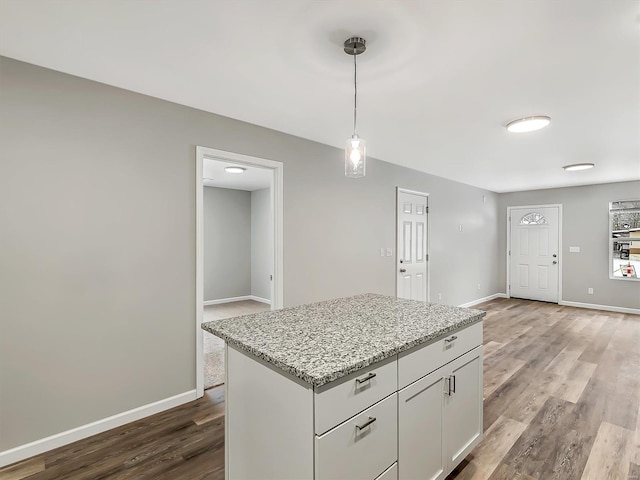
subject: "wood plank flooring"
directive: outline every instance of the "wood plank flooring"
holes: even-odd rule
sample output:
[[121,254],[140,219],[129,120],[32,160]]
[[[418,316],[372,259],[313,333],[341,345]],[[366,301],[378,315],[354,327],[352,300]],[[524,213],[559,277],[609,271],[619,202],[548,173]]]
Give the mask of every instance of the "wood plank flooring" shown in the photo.
[[[640,480],[640,316],[589,310],[513,299],[497,299],[475,307],[486,310],[484,339],[485,357],[485,439],[450,476],[447,480],[602,480],[607,479]],[[0,470],[0,480],[107,479],[224,479],[224,386],[207,391],[202,399],[49,452]]]

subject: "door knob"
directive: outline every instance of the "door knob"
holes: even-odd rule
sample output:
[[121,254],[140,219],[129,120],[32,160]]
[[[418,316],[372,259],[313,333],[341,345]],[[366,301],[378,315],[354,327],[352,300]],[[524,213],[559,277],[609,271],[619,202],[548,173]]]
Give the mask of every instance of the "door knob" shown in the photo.
[[558,256],[555,254],[552,255],[554,259],[555,258]]
[[554,260],[552,263],[554,264],[554,265],[558,263],[558,262]]
[[400,273],[405,273],[406,271],[406,269],[400,269]]

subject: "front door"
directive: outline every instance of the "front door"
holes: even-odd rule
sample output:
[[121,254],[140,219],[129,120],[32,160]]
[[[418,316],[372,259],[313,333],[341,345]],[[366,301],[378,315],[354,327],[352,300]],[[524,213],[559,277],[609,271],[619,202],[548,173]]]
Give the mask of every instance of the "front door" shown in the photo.
[[397,266],[396,294],[398,298],[403,298],[424,301],[428,300],[427,294],[428,290],[427,279],[427,232],[428,198],[427,194],[420,194],[416,192],[409,192],[398,188],[397,195]]
[[510,229],[510,253],[509,257],[510,269],[510,296],[520,298],[558,303],[558,296],[559,277],[559,206],[549,206],[547,207],[521,207],[511,208],[509,217]]

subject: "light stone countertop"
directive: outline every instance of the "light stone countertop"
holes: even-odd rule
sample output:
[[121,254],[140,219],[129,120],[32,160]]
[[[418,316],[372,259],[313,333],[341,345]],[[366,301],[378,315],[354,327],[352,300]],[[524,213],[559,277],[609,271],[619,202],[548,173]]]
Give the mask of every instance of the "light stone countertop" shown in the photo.
[[374,294],[363,294],[356,296],[203,323],[202,328],[241,350],[257,356],[272,365],[314,386],[320,386],[417,345],[437,338],[481,320],[485,312],[478,310],[421,302]]

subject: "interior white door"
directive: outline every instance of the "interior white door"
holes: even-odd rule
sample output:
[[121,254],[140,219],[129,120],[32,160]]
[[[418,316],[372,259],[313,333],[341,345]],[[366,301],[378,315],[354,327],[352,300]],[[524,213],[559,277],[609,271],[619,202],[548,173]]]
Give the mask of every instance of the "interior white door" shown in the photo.
[[554,302],[558,303],[559,269],[559,207],[555,206],[548,207],[534,207],[514,208],[510,209],[510,253],[509,257],[510,279],[509,292],[511,297]]
[[396,247],[397,271],[396,291],[397,297],[423,301],[427,301],[428,284],[427,267],[428,262],[427,245],[427,236],[428,196],[424,194],[410,193],[398,188],[397,195],[397,243]]

